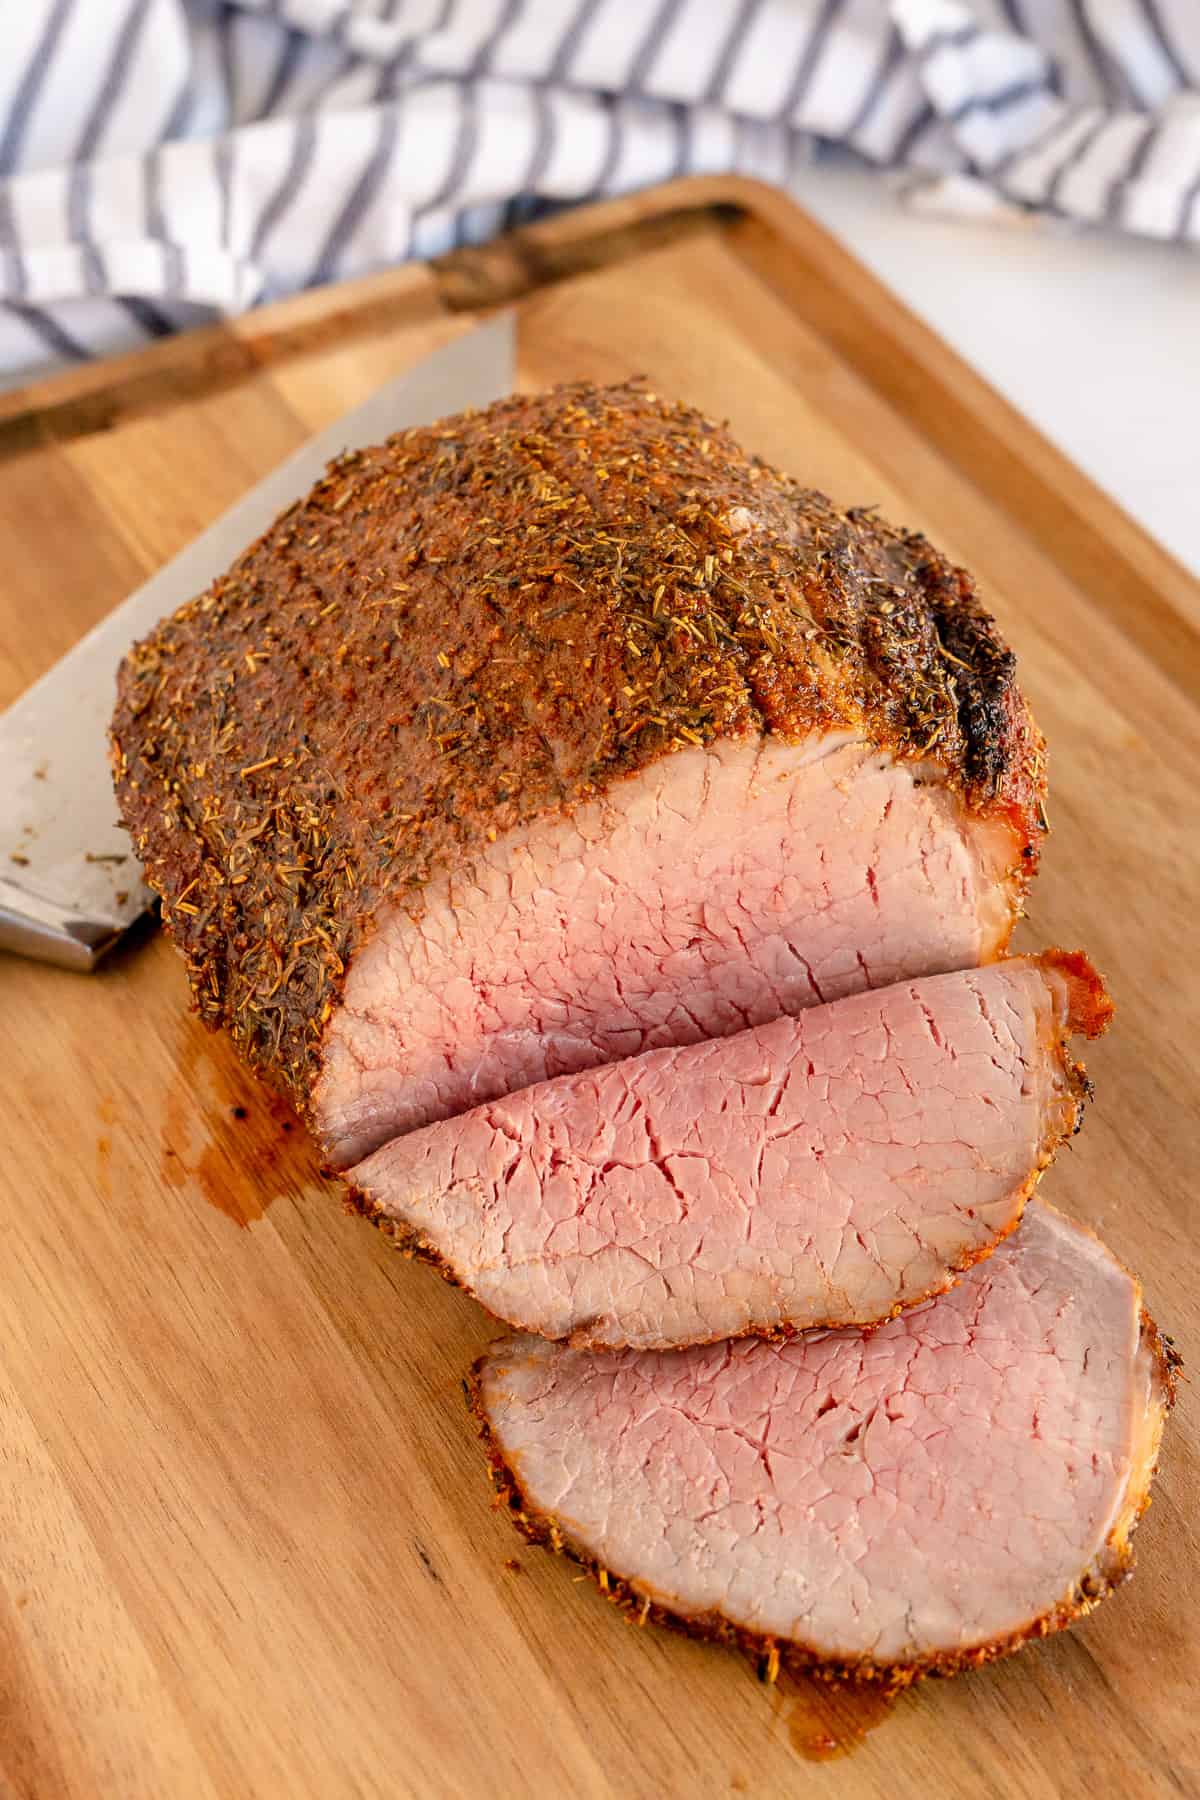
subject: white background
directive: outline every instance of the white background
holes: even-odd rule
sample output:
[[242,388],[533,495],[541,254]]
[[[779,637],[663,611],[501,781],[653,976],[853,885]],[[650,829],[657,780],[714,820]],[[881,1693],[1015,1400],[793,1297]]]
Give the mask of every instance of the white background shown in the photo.
[[1200,575],[1200,255],[1192,249],[1043,224],[1010,226],[926,217],[903,205],[877,173],[826,164],[802,169],[790,185],[796,197],[951,345],[1174,554]]

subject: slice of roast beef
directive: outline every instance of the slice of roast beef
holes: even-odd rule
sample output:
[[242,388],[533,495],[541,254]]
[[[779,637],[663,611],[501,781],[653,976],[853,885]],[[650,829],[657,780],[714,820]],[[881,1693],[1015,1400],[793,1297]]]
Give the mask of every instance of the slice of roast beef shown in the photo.
[[748,1333],[878,1321],[942,1288],[1013,1229],[1041,1170],[1077,1123],[1085,1079],[1064,1048],[1069,1035],[1103,1029],[1112,1007],[1087,959],[1054,952],[878,989],[701,1045],[661,1050],[530,1088],[392,1141],[350,1172],[359,1206],[405,1245],[435,1260],[509,1324],[581,1346],[663,1349]]
[[674,1352],[582,1352],[527,1336],[504,1340],[475,1366],[474,1389],[498,1484],[526,1536],[570,1551],[637,1610],[796,1660],[895,1679],[974,1665],[1073,1621],[1120,1581],[1131,1565],[1130,1534],[1145,1505],[1173,1386],[1173,1357],[1141,1306],[1140,1286],[1091,1233],[1035,1200],[1014,1236],[946,1293],[874,1330],[814,1333],[782,1343],[747,1340]]
[[743,453],[721,428],[634,385],[520,397],[344,458],[231,569],[130,654],[121,672],[113,745],[119,803],[190,973],[196,1007],[307,1111],[335,1166],[351,1164],[392,1136],[533,1082],[643,1050],[730,1033],[864,987],[988,961],[1003,949],[1037,853],[1043,775],[1041,742],[1015,685],[1012,660],[967,578],[920,537],[832,505]]

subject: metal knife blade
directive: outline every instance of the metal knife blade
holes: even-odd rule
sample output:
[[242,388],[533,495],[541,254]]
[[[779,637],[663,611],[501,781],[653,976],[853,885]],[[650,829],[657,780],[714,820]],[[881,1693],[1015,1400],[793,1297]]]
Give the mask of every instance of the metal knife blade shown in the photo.
[[201,591],[293,501],[303,495],[337,453],[376,442],[391,432],[498,399],[511,391],[515,368],[515,336],[512,315],[502,315],[435,352],[305,444],[92,630],[0,718],[0,948],[88,972],[154,899],[142,882],[127,834],[117,821],[108,761],[107,730],[115,698],[115,672],[128,647],[168,613]]

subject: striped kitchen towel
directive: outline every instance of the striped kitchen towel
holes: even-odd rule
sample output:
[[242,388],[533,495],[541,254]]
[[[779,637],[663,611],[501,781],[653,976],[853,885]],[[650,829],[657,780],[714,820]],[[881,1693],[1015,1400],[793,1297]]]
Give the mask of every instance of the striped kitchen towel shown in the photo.
[[785,184],[797,158],[836,145],[881,168],[900,169],[920,202],[976,212],[1041,213],[1195,243],[1200,237],[1200,0],[18,0],[0,18],[0,374],[11,380],[52,362],[105,353],[275,295],[482,238],[543,208],[634,188],[683,172],[739,170]]

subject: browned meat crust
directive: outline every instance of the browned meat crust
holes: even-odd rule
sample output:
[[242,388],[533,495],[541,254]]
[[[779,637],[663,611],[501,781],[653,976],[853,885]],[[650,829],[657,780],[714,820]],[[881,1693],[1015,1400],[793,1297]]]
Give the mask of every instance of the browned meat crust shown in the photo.
[[903,756],[934,759],[971,808],[1005,815],[1028,874],[1036,863],[1043,785],[1043,746],[1014,681],[1014,662],[966,576],[927,544],[859,510],[844,513],[741,451],[724,429],[635,385],[515,398],[345,457],[216,583],[132,650],[121,669],[112,748],[120,807],[189,969],[196,1007],[210,1025],[226,1025],[249,1060],[287,1086],[304,1108],[347,963],[383,902],[418,904],[431,871],[469,858],[476,844],[542,814],[570,809],[677,747],[767,731],[791,738],[846,726]]
[[[1069,1010],[1074,1031],[1091,1039],[1101,1035],[1111,1023],[1115,1008],[1104,982],[1085,952],[1065,950],[1059,947],[1052,947],[1040,953],[1039,960],[1057,973],[1067,985],[1069,996]],[[1084,1091],[1091,1091],[1084,1076]]]
[[1074,1590],[1054,1607],[1018,1631],[961,1653],[941,1653],[910,1663],[884,1665],[861,1659],[834,1661],[802,1643],[760,1635],[734,1623],[720,1613],[680,1615],[638,1590],[637,1584],[601,1566],[585,1549],[572,1543],[555,1520],[529,1503],[493,1432],[482,1401],[479,1377],[487,1355],[478,1358],[463,1383],[464,1393],[484,1447],[497,1505],[507,1508],[514,1525],[526,1540],[569,1557],[590,1575],[606,1598],[640,1626],[649,1622],[730,1646],[752,1656],[766,1679],[773,1680],[781,1667],[818,1672],[828,1678],[877,1683],[896,1690],[926,1676],[948,1676],[984,1665],[1066,1627],[1093,1610],[1131,1575],[1135,1561],[1131,1537],[1149,1502],[1165,1418],[1175,1401],[1180,1355],[1143,1308],[1141,1346],[1152,1362],[1151,1394],[1140,1456],[1136,1459],[1124,1505],[1100,1555],[1081,1576]]

